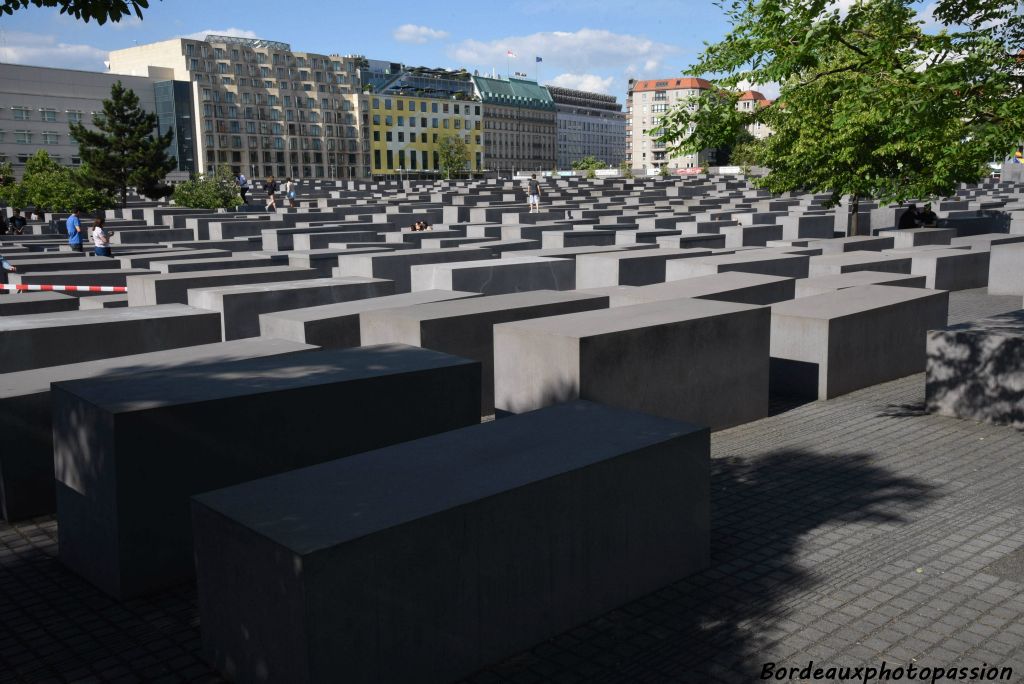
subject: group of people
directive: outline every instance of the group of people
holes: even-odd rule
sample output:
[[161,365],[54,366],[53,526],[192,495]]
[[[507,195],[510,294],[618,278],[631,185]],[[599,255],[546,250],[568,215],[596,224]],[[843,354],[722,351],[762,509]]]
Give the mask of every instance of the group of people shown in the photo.
[[[267,201],[265,207],[265,211],[277,210],[276,198],[278,191],[283,191],[285,197],[288,201],[290,207],[294,208],[296,204],[295,200],[296,196],[297,181],[288,176],[282,185],[278,183],[274,176],[269,176],[264,183],[264,188],[267,194]],[[239,190],[243,204],[248,204],[247,195],[250,189],[249,181],[243,173],[240,173],[237,178],[237,182],[239,186]]]
[[[110,244],[110,237],[114,235],[114,231],[108,231],[105,227],[105,219],[101,216],[94,219],[90,231],[90,237],[93,242],[95,256],[112,256]],[[76,207],[66,221],[66,228],[68,236],[68,244],[74,250],[84,253],[83,238],[80,217],[81,209]]]
[[23,235],[27,221],[25,217],[21,215],[21,209],[14,209],[9,220],[4,213],[0,211],[0,235],[8,234],[19,235]]
[[910,229],[920,227],[934,227],[937,223],[937,216],[929,204],[920,209],[916,204],[910,204],[899,220],[898,229]]
[[411,228],[411,231],[414,232],[431,231],[432,227],[424,221],[416,221]]

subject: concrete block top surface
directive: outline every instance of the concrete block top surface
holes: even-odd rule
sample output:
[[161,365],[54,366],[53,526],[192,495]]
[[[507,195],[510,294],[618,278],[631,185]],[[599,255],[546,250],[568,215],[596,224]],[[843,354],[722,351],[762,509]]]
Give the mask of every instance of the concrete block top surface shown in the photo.
[[826,254],[810,257],[812,266],[831,265],[849,265],[865,263],[872,263],[891,260],[898,257],[894,256],[889,256],[878,251],[857,250],[838,253]]
[[357,314],[373,310],[407,307],[419,304],[434,302],[443,299],[456,299],[478,297],[480,293],[443,290],[423,290],[414,292],[376,297],[352,301],[329,304],[277,312],[270,314],[276,318],[300,322],[313,321],[334,317],[338,317]]
[[453,355],[405,345],[390,344],[346,349],[309,351],[282,356],[250,359],[205,365],[200,368],[178,368],[135,375],[62,382],[56,385],[112,413],[135,411],[308,387],[476,363]]
[[737,271],[729,271],[720,273],[676,280],[633,288],[632,294],[640,296],[663,296],[667,298],[694,297],[699,297],[709,294],[714,294],[729,290],[766,285],[788,281],[793,279],[783,276],[775,276]]
[[913,281],[921,277],[920,276],[904,274],[874,271],[854,271],[846,273],[823,275],[797,280],[798,287],[812,287],[826,289],[836,289],[901,281]]
[[742,264],[761,261],[806,261],[809,257],[802,255],[787,254],[761,249],[728,252],[695,258],[694,263],[713,265],[721,265]]
[[671,300],[651,302],[615,308],[560,315],[502,324],[495,327],[511,326],[540,333],[579,339],[661,325],[671,324],[754,310],[764,307],[713,300],[680,298]]
[[151,306],[124,308],[84,310],[0,317],[0,332],[71,326],[76,325],[85,325],[192,315],[211,315],[209,311],[182,304],[165,304]]
[[602,295],[571,291],[537,290],[531,291],[425,303],[387,310],[387,315],[418,321],[445,319],[538,306],[555,303],[599,299]]
[[986,335],[1024,339],[1024,309],[997,315],[982,319],[953,325],[943,328],[940,332],[979,333]]
[[588,466],[673,439],[704,432],[704,428],[636,412],[620,410],[585,401],[575,401],[516,416],[419,439],[196,496],[193,500],[232,519],[293,553],[305,555]]
[[335,278],[317,278],[294,281],[283,281],[271,283],[262,283],[229,285],[206,288],[192,288],[189,292],[190,299],[195,295],[203,294],[207,296],[220,297],[238,294],[256,293],[286,290],[293,290],[312,289],[350,284],[354,285],[378,283],[382,284],[392,282],[388,280],[357,276],[342,276]]
[[446,270],[481,268],[505,267],[513,265],[532,264],[543,264],[560,263],[562,260],[547,257],[517,256],[513,253],[512,257],[507,254],[500,259],[483,259],[479,260],[463,261],[452,263],[440,263],[428,265],[431,268]]
[[166,282],[178,280],[185,281],[196,279],[212,279],[220,277],[229,277],[233,275],[255,275],[285,273],[291,272],[296,274],[311,273],[311,269],[283,265],[281,266],[272,266],[248,268],[228,268],[224,269],[167,273],[145,274],[131,277],[137,282],[153,281],[158,282]]
[[782,302],[771,305],[772,315],[803,318],[834,319],[902,303],[947,294],[945,291],[884,285],[862,285]]
[[57,366],[0,374],[0,398],[47,391],[53,382],[119,374],[150,372],[185,365],[217,363],[271,355],[318,349],[314,345],[272,338],[250,338],[242,340],[199,345]]

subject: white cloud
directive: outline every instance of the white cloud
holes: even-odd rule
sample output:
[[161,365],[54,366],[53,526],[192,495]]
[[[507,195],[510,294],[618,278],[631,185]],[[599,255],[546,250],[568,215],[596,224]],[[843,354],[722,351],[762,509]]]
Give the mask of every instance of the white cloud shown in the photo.
[[208,35],[219,35],[253,39],[260,38],[256,32],[250,30],[231,27],[224,29],[205,29],[181,36],[181,37],[199,40],[203,39]]
[[605,30],[583,28],[574,32],[544,32],[521,36],[512,36],[490,41],[466,40],[449,48],[449,56],[461,63],[486,68],[506,64],[506,51],[511,50],[519,57],[512,64],[513,69],[521,68],[524,60],[532,67],[535,55],[543,58],[545,67],[551,65],[568,73],[582,74],[609,69],[631,72],[652,71],[658,68],[666,57],[678,51],[675,46],[656,42],[642,36],[620,34]]
[[0,33],[0,62],[25,65],[105,71],[104,61],[108,59],[108,51],[94,46],[59,42],[56,36],[49,34],[6,31]]
[[432,40],[440,40],[448,37],[449,33],[445,31],[423,26],[412,24],[403,24],[394,30],[393,35],[395,41],[418,44],[424,44]]
[[549,80],[545,79],[547,84],[554,86],[608,94],[611,94],[614,77],[603,77],[592,74],[563,73]]

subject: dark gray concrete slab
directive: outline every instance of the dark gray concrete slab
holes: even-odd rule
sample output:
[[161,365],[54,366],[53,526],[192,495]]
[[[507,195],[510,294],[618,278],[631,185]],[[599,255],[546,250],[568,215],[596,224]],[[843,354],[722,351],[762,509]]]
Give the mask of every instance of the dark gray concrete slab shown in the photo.
[[225,675],[236,681],[332,681],[342,673],[346,681],[441,683],[456,679],[706,566],[709,561],[710,472],[706,429],[582,401],[454,431],[194,497],[192,506],[205,652]]
[[188,303],[188,289],[215,287],[244,284],[278,282],[321,277],[319,271],[285,266],[272,266],[260,268],[246,268],[166,274],[156,274],[130,277],[127,283],[130,307],[148,306],[156,304]]
[[0,295],[0,316],[24,315],[78,310],[80,298],[59,292],[19,292]]
[[575,260],[569,259],[510,256],[506,254],[500,259],[488,259],[450,263],[425,264],[411,267],[411,285],[413,291],[441,289],[476,292],[487,295],[504,294],[536,290],[570,290],[575,288]]
[[346,350],[324,350],[116,377],[52,383],[54,451],[61,561],[108,594],[120,598],[142,594],[188,579],[194,572],[187,497],[296,468],[473,424],[479,421],[480,363],[424,349],[393,345]]

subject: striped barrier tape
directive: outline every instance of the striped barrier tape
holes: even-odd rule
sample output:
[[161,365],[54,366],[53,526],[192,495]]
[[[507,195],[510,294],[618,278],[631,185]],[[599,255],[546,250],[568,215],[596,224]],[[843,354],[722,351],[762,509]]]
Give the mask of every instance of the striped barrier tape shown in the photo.
[[90,292],[127,293],[127,287],[123,286],[95,286],[73,285],[51,285],[29,284],[6,284],[0,283],[0,290],[15,291],[47,291]]

